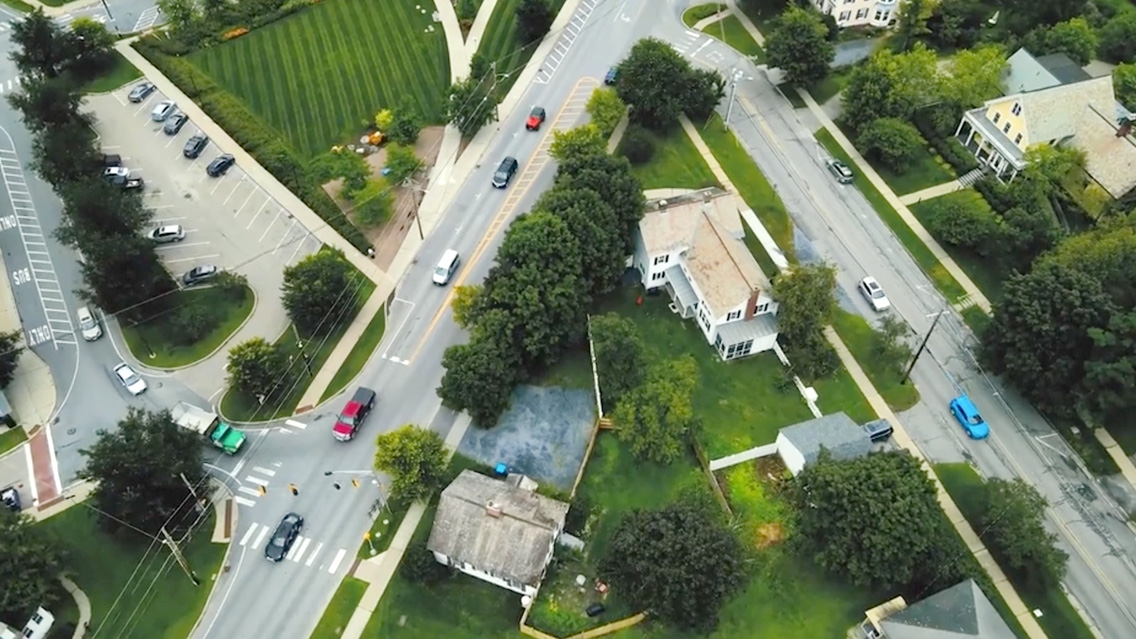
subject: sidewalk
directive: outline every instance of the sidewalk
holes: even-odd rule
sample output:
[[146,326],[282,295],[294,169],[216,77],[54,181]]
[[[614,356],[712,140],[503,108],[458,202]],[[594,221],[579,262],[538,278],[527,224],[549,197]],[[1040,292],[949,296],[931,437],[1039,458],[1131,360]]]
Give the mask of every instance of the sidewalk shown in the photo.
[[726,0],[725,4],[739,20],[745,29],[760,47],[765,48],[765,38],[746,14],[737,6],[737,0]]
[[907,206],[961,190],[966,187],[957,179],[901,196],[898,200],[906,206]]
[[302,413],[312,410],[318,403],[347,357],[354,351],[357,343],[365,330],[377,314],[382,311],[388,298],[380,296],[377,289],[365,303],[344,333],[322,367],[318,370],[298,404],[295,413]]
[[807,91],[799,88],[797,90],[811,112],[831,134],[844,151],[850,156],[859,169],[895,210],[905,223],[928,248],[937,259],[966,292],[970,299],[988,315],[991,311],[991,304],[983,293],[955,261],[951,258],[864,158],[838,127],[833,122]]
[[[449,0],[434,0],[436,11],[441,22],[446,42],[450,68],[451,83],[456,82],[470,75],[470,64],[472,52],[467,51],[466,44],[463,40],[459,22],[453,2]],[[495,0],[490,0],[489,4],[493,4]]]
[[59,580],[62,584],[64,588],[75,600],[79,613],[79,617],[74,631],[72,635],[72,639],[83,639],[87,631],[92,615],[90,600],[85,592],[80,589],[72,580],[65,576],[60,576]]

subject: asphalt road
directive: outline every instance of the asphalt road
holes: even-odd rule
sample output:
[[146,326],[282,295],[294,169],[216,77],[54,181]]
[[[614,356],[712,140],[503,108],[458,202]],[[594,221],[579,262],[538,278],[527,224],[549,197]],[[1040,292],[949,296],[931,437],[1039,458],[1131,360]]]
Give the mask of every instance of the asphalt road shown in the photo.
[[[980,369],[972,356],[976,339],[856,188],[837,184],[824,168],[826,153],[764,73],[724,45],[684,28],[680,10],[690,3],[677,1],[673,12],[653,30],[698,64],[719,69],[728,79],[735,68],[742,72],[730,121],[740,138],[785,203],[796,226],[797,253],[827,259],[839,268],[840,304],[874,321],[876,315],[856,292],[856,283],[867,274],[875,277],[886,290],[895,310],[920,338],[927,333],[936,314],[946,311],[911,376],[923,400],[899,418],[928,458],[935,462],[971,461],[985,477],[1021,477],[1033,484],[1050,501],[1049,525],[1070,557],[1066,585],[1106,638],[1136,636],[1136,572],[1129,558],[1136,547],[1136,539],[1122,520],[1123,514],[1098,481],[1089,474],[1065,442],[1031,406]],[[947,410],[948,401],[961,393],[969,394],[991,426],[992,436],[978,443],[966,438]]]

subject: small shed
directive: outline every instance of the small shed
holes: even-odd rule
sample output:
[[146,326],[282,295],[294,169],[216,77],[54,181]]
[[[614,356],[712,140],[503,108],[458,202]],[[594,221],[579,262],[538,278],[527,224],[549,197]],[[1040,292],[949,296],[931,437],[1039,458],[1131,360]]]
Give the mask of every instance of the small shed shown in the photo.
[[778,453],[788,469],[794,475],[798,474],[807,464],[815,462],[822,450],[828,450],[835,460],[852,459],[867,455],[873,447],[869,433],[844,413],[839,412],[783,428],[779,432],[776,440]]

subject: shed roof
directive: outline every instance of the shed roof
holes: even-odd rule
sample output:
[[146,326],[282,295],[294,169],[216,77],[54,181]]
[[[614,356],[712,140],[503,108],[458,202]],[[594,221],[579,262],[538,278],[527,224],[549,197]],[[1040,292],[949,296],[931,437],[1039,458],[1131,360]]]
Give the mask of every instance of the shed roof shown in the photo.
[[564,522],[569,505],[503,481],[485,476],[470,470],[465,470],[442,492],[427,547],[430,551],[440,553],[454,561],[467,563],[476,569],[513,582],[536,586],[545,568],[548,552]]
[[918,602],[885,618],[880,625],[888,639],[1014,639],[1015,636],[975,582],[969,579]]
[[779,431],[805,458],[806,463],[816,462],[822,448],[829,451],[835,460],[854,459],[868,454],[873,449],[868,433],[843,412],[838,412],[783,428]]

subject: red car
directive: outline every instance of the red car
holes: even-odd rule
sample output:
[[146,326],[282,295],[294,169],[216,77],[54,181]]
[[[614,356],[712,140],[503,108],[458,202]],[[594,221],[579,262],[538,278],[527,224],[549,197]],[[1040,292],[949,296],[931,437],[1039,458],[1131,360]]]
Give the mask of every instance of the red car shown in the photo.
[[539,130],[541,124],[545,121],[546,113],[542,107],[537,106],[532,109],[526,122],[526,129],[532,131]]
[[359,387],[338,417],[333,429],[333,436],[340,441],[352,441],[374,405],[376,396],[374,391],[363,387]]

